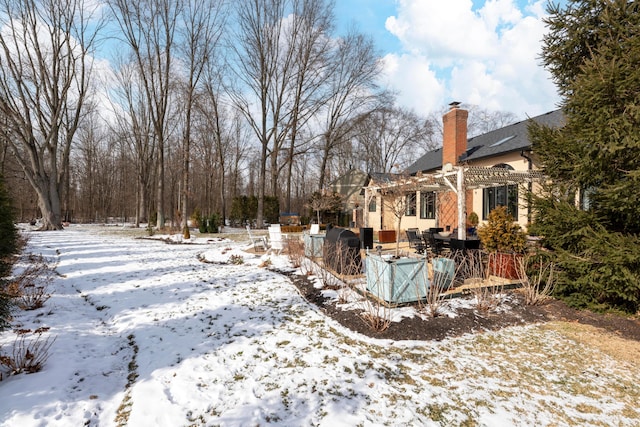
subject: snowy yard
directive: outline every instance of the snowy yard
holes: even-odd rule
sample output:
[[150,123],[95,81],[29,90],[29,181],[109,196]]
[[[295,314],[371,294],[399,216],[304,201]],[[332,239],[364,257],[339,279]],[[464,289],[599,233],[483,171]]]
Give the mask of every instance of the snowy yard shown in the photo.
[[[31,233],[27,252],[41,254],[56,265],[58,275],[50,286],[52,295],[42,309],[18,313],[13,323],[23,329],[50,328],[44,335],[55,337],[44,369],[36,374],[5,375],[0,384],[0,425],[5,426],[243,426],[266,425],[301,426],[369,426],[398,425],[453,426],[640,426],[640,369],[637,361],[620,359],[571,339],[561,324],[523,326],[432,342],[396,342],[371,339],[347,330],[304,300],[287,278],[260,265],[268,257],[242,252],[249,242],[199,239],[191,245],[171,245],[157,240],[137,239],[126,229],[73,226],[62,232]],[[16,335],[11,330],[0,335],[0,351],[9,352]],[[226,262],[233,255],[242,255],[244,264],[205,263],[199,260]],[[272,265],[286,268],[287,256],[271,256]]]

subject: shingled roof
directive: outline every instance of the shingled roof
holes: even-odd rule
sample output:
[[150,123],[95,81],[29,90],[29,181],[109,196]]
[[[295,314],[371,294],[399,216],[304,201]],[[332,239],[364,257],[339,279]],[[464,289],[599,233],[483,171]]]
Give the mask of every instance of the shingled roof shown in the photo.
[[[528,129],[529,120],[533,120],[537,123],[552,127],[560,127],[564,122],[564,116],[561,110],[555,110],[487,133],[467,139],[467,151],[460,157],[459,162],[467,162],[500,155],[516,151],[529,150],[531,145],[529,140]],[[442,168],[442,147],[426,153],[404,171],[412,176],[418,172],[432,172]]]

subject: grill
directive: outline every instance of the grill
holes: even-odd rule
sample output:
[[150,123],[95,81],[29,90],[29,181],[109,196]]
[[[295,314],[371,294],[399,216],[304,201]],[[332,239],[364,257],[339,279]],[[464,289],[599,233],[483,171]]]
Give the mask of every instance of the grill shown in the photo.
[[335,227],[327,231],[324,247],[324,261],[325,265],[340,274],[352,275],[359,274],[362,270],[362,266],[360,251],[360,241],[356,234],[349,230]]

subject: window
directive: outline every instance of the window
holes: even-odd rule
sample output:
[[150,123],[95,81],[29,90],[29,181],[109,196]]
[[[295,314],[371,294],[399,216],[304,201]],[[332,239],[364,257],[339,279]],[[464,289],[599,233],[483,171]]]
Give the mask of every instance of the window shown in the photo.
[[435,219],[436,207],[436,196],[435,192],[421,192],[420,203],[420,219]]
[[[502,185],[483,189],[483,219],[486,220],[490,212],[497,206],[507,206],[507,212],[516,219],[518,218],[518,185]],[[494,167],[514,170],[511,166],[505,164],[495,165]]]
[[377,208],[376,201],[376,196],[373,196],[369,202],[368,209],[369,212],[376,212]]
[[416,193],[410,193],[406,195],[406,210],[405,215],[408,216],[416,216]]

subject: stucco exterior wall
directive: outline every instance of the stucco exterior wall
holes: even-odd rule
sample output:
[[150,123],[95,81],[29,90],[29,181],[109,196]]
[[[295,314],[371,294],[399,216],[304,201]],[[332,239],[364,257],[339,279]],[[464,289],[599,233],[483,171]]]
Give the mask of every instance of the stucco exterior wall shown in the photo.
[[[514,152],[503,155],[480,160],[469,164],[470,166],[491,167],[502,164],[506,164],[510,166],[516,171],[525,171],[529,170],[529,161],[518,152]],[[518,193],[519,197],[518,208],[518,215],[517,222],[526,230],[529,220],[529,216],[530,212],[527,204],[526,195],[528,191],[528,184],[519,185]],[[487,222],[482,220],[483,202],[483,189],[473,189],[472,203],[467,208],[467,213],[476,212],[480,219],[480,224]],[[539,190],[540,186],[536,184],[532,188],[533,191]],[[531,168],[537,169],[534,164]]]

